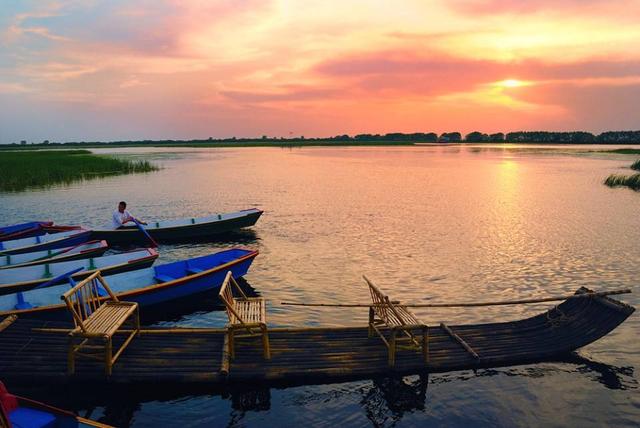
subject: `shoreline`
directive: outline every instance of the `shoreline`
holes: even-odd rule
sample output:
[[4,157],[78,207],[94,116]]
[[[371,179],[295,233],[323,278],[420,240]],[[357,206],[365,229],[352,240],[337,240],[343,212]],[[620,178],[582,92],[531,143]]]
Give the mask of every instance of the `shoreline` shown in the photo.
[[213,142],[169,141],[120,142],[109,142],[37,144],[24,145],[8,144],[0,145],[0,152],[4,151],[23,152],[27,151],[50,150],[97,149],[122,148],[142,148],[147,147],[160,148],[164,147],[175,148],[256,148],[260,147],[275,148],[320,147],[408,147],[412,146],[425,147],[452,147],[469,146],[473,147],[502,146],[546,146],[551,148],[555,146],[575,146],[587,148],[595,146],[634,146],[639,148],[620,148],[608,150],[586,150],[590,152],[626,154],[640,154],[640,143],[577,143],[555,142],[515,142],[503,141],[469,142],[465,141],[457,142],[377,141],[332,141],[328,140],[272,141],[243,141]]

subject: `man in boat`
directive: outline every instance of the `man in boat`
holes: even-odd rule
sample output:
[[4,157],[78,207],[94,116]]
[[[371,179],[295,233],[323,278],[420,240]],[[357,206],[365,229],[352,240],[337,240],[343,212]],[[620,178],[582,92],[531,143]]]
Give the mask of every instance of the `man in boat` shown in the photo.
[[[114,211],[112,217],[112,225],[113,229],[119,229],[125,227],[128,222],[135,223],[134,218],[126,209],[127,205],[125,201],[120,201],[117,210]],[[147,225],[145,221],[137,220],[140,224]]]

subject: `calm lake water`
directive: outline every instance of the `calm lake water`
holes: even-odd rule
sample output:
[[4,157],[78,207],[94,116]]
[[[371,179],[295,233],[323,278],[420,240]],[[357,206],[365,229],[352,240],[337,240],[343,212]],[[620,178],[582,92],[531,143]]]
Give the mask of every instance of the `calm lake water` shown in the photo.
[[[587,153],[571,147],[495,146],[410,147],[187,149],[100,149],[95,152],[150,159],[164,168],[151,174],[112,177],[42,190],[0,195],[0,224],[40,218],[96,226],[106,225],[118,200],[127,200],[132,214],[147,219],[166,219],[257,207],[266,211],[256,226],[225,242],[162,246],[159,263],[203,254],[238,245],[261,250],[245,280],[268,301],[268,319],[271,326],[366,325],[367,309],[288,307],[279,302],[367,302],[369,293],[360,276],[365,273],[393,297],[406,301],[458,302],[515,299],[572,293],[581,286],[602,290],[630,287],[635,293],[621,299],[637,307],[640,303],[640,194],[626,189],[609,189],[601,183],[609,173],[624,173],[635,157]],[[398,379],[384,378],[335,384],[278,388],[256,387],[230,390],[120,390],[70,395],[48,390],[29,391],[38,397],[116,426],[301,426],[421,426],[427,423],[448,426],[602,426],[637,426],[640,420],[638,317],[635,313],[612,334],[585,348],[568,361]],[[550,307],[546,305],[415,311],[427,323],[445,321],[452,324],[511,320],[531,316]],[[159,325],[223,327],[226,317],[211,296],[166,315]]]

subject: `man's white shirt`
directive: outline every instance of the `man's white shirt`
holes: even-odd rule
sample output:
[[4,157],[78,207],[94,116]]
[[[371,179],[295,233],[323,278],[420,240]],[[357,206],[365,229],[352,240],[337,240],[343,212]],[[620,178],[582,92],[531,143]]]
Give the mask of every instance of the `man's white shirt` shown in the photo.
[[125,211],[121,213],[120,211],[116,209],[113,213],[112,218],[112,229],[116,229],[124,225],[124,221],[125,221],[131,217],[130,213],[126,210]]

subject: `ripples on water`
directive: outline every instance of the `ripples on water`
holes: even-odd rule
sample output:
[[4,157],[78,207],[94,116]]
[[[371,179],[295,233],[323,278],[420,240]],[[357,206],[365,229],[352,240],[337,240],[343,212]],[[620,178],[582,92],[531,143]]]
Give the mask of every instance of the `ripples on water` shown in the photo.
[[[368,294],[360,275],[365,273],[394,298],[417,302],[483,301],[526,298],[571,293],[581,286],[602,290],[629,287],[637,293],[640,268],[640,195],[626,189],[608,189],[600,183],[610,172],[618,172],[634,158],[615,156],[572,154],[571,147],[558,151],[533,148],[434,147],[360,148],[248,149],[115,149],[120,154],[146,157],[165,167],[153,174],[114,177],[45,190],[1,195],[0,224],[37,218],[99,226],[107,223],[116,202],[124,198],[135,215],[145,218],[162,219],[257,207],[266,211],[255,228],[230,235],[224,242],[162,246],[160,263],[203,254],[238,244],[261,250],[245,280],[270,302],[268,318],[271,326],[366,324],[366,310],[288,307],[278,304],[283,301],[328,302],[332,301],[367,302]],[[584,359],[520,367],[434,375],[428,378],[380,379],[328,385],[222,391],[112,392],[88,400],[84,397],[54,398],[47,392],[33,392],[60,403],[119,425],[164,426],[171,419],[187,426],[235,425],[416,426],[428,421],[445,425],[635,425],[640,414],[635,368],[639,365],[637,315],[633,315],[617,331],[578,352]],[[428,322],[468,323],[520,319],[547,309],[543,305],[452,310],[416,309],[418,316]],[[160,314],[159,325],[222,326],[226,320],[213,296],[185,304],[177,313]],[[638,294],[622,296],[626,302],[638,306]]]

